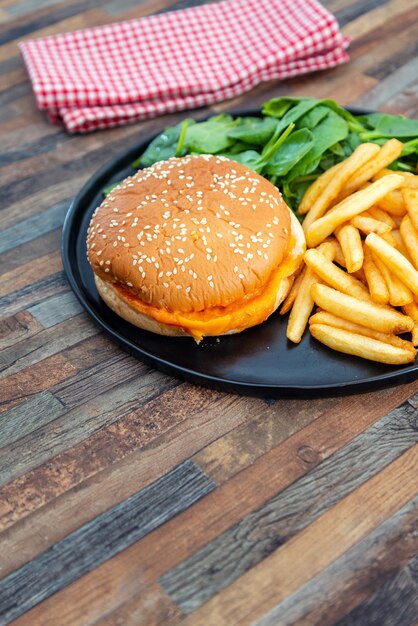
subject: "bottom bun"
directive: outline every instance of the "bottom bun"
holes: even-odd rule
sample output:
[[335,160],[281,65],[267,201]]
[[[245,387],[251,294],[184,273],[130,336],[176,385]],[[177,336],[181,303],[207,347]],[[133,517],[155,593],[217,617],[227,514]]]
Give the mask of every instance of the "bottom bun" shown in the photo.
[[[140,328],[157,334],[176,337],[185,336],[189,337],[193,335],[181,327],[169,324],[159,322],[153,318],[133,309],[119,294],[113,287],[112,284],[104,281],[95,274],[95,283],[99,294],[109,308],[122,318],[132,324]],[[270,314],[275,311],[286,297],[293,283],[293,276],[282,278],[277,294],[274,307]],[[246,329],[245,327],[240,329],[232,329],[220,334],[219,336],[238,333]]]
[[110,283],[104,281],[95,274],[95,283],[100,296],[110,309],[125,320],[138,327],[151,332],[162,335],[175,336],[190,336],[182,328],[175,326],[161,323],[151,317],[133,309],[122,299]]

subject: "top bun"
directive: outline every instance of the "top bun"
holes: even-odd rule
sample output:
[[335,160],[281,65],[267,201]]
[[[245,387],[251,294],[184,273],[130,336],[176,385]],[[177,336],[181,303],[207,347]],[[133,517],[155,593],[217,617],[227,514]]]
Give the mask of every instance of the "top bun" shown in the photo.
[[120,283],[148,304],[173,311],[192,312],[229,304],[255,292],[264,286],[272,271],[279,266],[288,249],[290,226],[290,213],[277,188],[264,178],[242,165],[222,157],[203,155],[169,159],[139,171],[112,191],[93,215],[88,232],[88,257],[94,271],[103,281]]

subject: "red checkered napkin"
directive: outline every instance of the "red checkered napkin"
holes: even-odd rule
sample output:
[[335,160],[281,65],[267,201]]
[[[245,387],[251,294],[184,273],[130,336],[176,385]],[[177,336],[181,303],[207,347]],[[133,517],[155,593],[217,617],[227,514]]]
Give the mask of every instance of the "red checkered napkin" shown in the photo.
[[316,0],[225,0],[219,3],[202,6],[20,43],[20,48],[31,79],[38,107],[47,110],[52,121],[63,122],[68,132],[86,132],[144,119],[164,113],[199,107],[237,96],[262,81],[285,78],[334,66],[349,60],[345,51],[349,40],[341,35],[335,18]]

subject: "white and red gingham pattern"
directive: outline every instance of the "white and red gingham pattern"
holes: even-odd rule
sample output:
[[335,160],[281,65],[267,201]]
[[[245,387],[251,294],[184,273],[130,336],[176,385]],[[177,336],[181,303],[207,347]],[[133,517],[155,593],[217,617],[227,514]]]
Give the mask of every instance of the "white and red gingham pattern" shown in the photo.
[[349,40],[341,35],[335,18],[317,0],[225,0],[217,3],[24,42],[19,45],[31,80],[38,107],[47,110],[52,121],[62,121],[69,132],[83,132],[115,126],[165,113],[203,106],[239,95],[262,81],[285,78],[334,66],[349,60],[345,51]]

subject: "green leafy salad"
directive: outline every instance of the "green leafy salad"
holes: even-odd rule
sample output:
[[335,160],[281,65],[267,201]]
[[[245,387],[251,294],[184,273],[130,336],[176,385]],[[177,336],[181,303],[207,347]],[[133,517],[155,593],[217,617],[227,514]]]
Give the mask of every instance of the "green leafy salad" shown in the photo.
[[[348,157],[360,143],[371,142],[383,145],[389,138],[396,138],[405,143],[400,158],[389,167],[394,169],[417,173],[418,151],[418,120],[381,113],[373,113],[366,115],[353,115],[330,99],[299,98],[284,97],[271,99],[262,106],[261,116],[247,116],[237,117],[227,114],[216,115],[203,122],[187,119],[175,126],[167,128],[150,143],[144,153],[132,164],[135,169],[149,166],[159,161],[188,154],[214,154],[223,156],[243,164],[262,175],[279,187],[287,204],[296,212],[305,191],[321,173]],[[115,183],[103,190],[105,196],[119,183]]]

